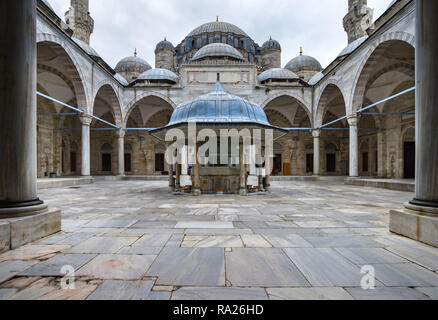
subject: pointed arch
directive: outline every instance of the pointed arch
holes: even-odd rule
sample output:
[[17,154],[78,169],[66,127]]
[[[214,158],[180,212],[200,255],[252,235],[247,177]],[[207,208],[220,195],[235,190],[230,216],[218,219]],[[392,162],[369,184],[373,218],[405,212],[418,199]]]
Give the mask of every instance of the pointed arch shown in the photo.
[[327,108],[330,102],[329,98],[336,92],[342,97],[344,104],[345,112],[345,116],[347,113],[346,98],[345,94],[341,88],[342,88],[337,80],[333,79],[330,79],[326,81],[324,86],[317,98],[317,105],[314,122],[316,128],[323,125],[324,117],[328,109]]
[[106,99],[105,99],[110,105],[113,116],[117,126],[123,127],[123,121],[122,112],[121,108],[119,95],[117,94],[118,90],[110,80],[104,80],[98,84],[95,91],[93,95],[93,101],[92,108],[90,111],[91,114],[93,114],[96,101],[99,95],[103,95]]
[[131,101],[126,107],[124,110],[123,115],[123,119],[124,127],[126,127],[130,116],[133,111],[139,102],[144,99],[150,97],[155,97],[160,99],[167,103],[169,105],[170,105],[173,110],[176,109],[177,106],[172,100],[158,92],[147,92],[137,96],[133,99]]
[[89,96],[87,88],[85,86],[85,77],[79,64],[75,58],[73,53],[67,45],[64,40],[57,36],[52,34],[42,33],[38,33],[36,39],[38,44],[44,43],[51,47],[51,48],[57,55],[62,61],[64,68],[66,74],[69,78],[74,87],[74,91],[77,98],[77,107],[85,112],[89,112],[89,108],[91,100]]
[[389,32],[375,39],[370,48],[364,57],[353,82],[352,91],[349,105],[351,109],[347,111],[351,114],[358,110],[362,105],[367,85],[372,75],[375,65],[383,55],[385,51],[390,45],[396,41],[400,41],[406,43],[415,48],[415,36],[409,33],[403,32]]

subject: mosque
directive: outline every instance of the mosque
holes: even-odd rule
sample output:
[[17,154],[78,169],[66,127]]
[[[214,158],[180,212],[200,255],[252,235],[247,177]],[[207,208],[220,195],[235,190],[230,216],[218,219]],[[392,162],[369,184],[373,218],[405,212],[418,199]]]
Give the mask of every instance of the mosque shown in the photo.
[[[394,1],[385,13],[375,21],[366,1],[349,1],[349,11],[343,21],[349,41],[336,59],[324,69],[316,58],[301,52],[286,63],[281,62],[281,43],[271,38],[259,46],[245,31],[230,23],[217,20],[195,28],[176,46],[165,39],[155,46],[155,69],[137,54],[121,59],[114,69],[106,64],[89,42],[95,24],[88,12],[88,0],[72,1],[64,23],[53,11],[47,1],[39,2],[37,26],[38,30],[38,91],[83,111],[80,117],[67,115],[71,110],[42,97],[38,97],[38,177],[92,175],[161,175],[169,172],[164,157],[165,145],[144,129],[160,128],[167,125],[176,107],[210,91],[220,74],[221,82],[228,92],[261,106],[273,126],[289,129],[287,134],[275,142],[272,175],[289,176],[324,175],[385,177],[390,178],[413,178],[415,169],[415,139],[414,92],[410,93],[360,114],[355,113],[361,108],[414,86],[414,40],[413,5],[411,1]],[[344,116],[348,117],[320,131],[313,129]],[[96,116],[118,126],[118,130],[90,117]],[[349,139],[357,140],[357,151],[350,153]],[[349,126],[357,127],[354,137],[350,137]],[[85,141],[81,128],[86,128],[88,141]]]
[[[89,0],[73,0],[63,19],[54,12],[48,0],[38,0],[37,4],[36,27],[37,59],[37,132],[36,169],[38,178],[80,176],[172,176],[179,168],[171,168],[165,161],[166,144],[154,132],[179,121],[183,115],[180,110],[210,92],[231,95],[234,102],[242,100],[241,115],[250,104],[261,115],[251,120],[282,131],[273,145],[272,169],[265,176],[286,176],[309,177],[332,176],[413,179],[416,173],[416,143],[415,88],[415,20],[416,6],[413,0],[394,0],[383,14],[376,19],[366,0],[348,0],[348,10],[342,22],[346,33],[346,42],[339,54],[328,66],[322,66],[312,54],[302,49],[287,62],[281,59],[282,45],[275,39],[275,30],[271,31],[272,39],[254,39],[238,26],[218,19],[195,28],[176,46],[165,38],[156,45],[154,67],[134,52],[133,56],[122,58],[116,66],[109,66],[94,48],[90,40],[95,22],[89,13]],[[202,109],[193,110],[193,118],[203,118]]]

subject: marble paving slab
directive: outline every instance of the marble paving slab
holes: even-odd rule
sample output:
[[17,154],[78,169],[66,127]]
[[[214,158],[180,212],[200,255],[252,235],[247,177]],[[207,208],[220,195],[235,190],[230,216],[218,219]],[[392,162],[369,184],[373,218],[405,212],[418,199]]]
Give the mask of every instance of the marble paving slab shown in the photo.
[[27,261],[9,261],[1,262],[0,265],[0,283],[2,283],[12,278],[19,273],[36,264],[39,261],[29,260]]
[[78,253],[76,254],[85,253],[96,253],[100,254],[107,253],[107,254],[116,253],[122,248],[130,245],[135,242],[138,238],[130,237],[93,237],[75,246],[68,250],[63,251],[66,253]]
[[156,256],[136,255],[123,255],[119,254],[115,255],[107,254],[99,255],[77,271],[76,276],[90,276],[96,279],[113,280],[140,280],[154,260]]
[[172,300],[184,300],[188,301],[205,300],[226,300],[230,301],[237,300],[267,300],[268,296],[263,288],[253,288],[209,287],[183,287],[173,292],[172,296]]
[[386,286],[395,287],[421,287],[438,286],[438,275],[431,271],[416,265],[412,264],[374,264],[376,278]]
[[345,289],[337,287],[328,287],[326,288],[268,288],[267,292],[271,300],[339,300],[353,300],[353,298]]
[[103,284],[98,287],[86,300],[148,300],[148,296],[151,294],[151,290],[154,284],[154,281],[145,281],[143,280],[133,281],[109,280],[105,280]]
[[76,270],[77,270],[94,258],[97,254],[59,254],[54,257],[47,260],[39,263],[24,271],[20,273],[20,276],[62,276],[66,275],[61,272],[64,266],[72,266]]
[[242,249],[236,248],[231,252],[226,252],[226,268],[227,280],[233,286],[244,287],[248,286],[261,287],[305,287],[309,285],[303,276],[287,257],[281,249],[267,248],[244,248]]
[[382,248],[337,248],[336,251],[355,264],[362,266],[372,264],[382,264],[407,263],[408,261]]
[[362,277],[360,268],[354,265],[333,249],[327,248],[288,248],[283,250],[303,274],[313,287],[349,287],[360,286]]
[[225,274],[224,249],[220,248],[164,248],[151,267],[147,272],[147,276],[158,277],[156,284],[161,285],[186,286],[225,286]]
[[233,229],[234,227],[233,223],[231,222],[217,221],[210,222],[206,221],[182,221],[184,222],[179,222],[176,224],[175,229]]
[[348,235],[347,236],[341,235],[329,235],[327,236],[303,236],[305,240],[312,244],[315,248],[350,248],[373,247],[383,247],[383,245],[376,242],[368,238],[361,236],[352,235],[354,236]]
[[279,235],[264,235],[264,236],[268,242],[272,244],[273,247],[278,248],[306,248],[311,247],[313,246],[302,237],[298,235],[292,234],[281,234]]
[[410,288],[377,288],[373,290],[364,290],[361,288],[348,288],[346,289],[355,299],[360,300],[422,300],[429,300],[429,297],[422,293],[414,289]]

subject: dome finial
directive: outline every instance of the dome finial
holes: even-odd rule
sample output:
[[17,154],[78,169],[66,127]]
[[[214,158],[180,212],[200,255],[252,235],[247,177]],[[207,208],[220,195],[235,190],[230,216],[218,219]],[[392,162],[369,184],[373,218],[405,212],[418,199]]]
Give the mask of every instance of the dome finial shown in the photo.
[[164,40],[165,41],[167,41],[167,37],[165,35]]
[[219,22],[219,16],[217,16],[216,22]]
[[304,55],[303,54],[303,49],[304,48],[300,47],[300,56]]
[[135,57],[137,57],[137,49],[135,47],[134,56]]

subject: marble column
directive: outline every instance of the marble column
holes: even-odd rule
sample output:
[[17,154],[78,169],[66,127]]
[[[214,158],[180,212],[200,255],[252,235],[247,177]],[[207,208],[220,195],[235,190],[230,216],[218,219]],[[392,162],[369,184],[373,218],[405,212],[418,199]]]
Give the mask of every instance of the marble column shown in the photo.
[[438,36],[438,1],[422,0],[416,0],[416,133],[416,185],[415,198],[410,202],[405,204],[405,210],[391,210],[390,215],[390,231],[434,246],[438,248],[438,127],[436,122],[438,118],[438,97],[436,90],[438,75],[438,44],[436,40]]
[[1,34],[0,43],[0,160],[0,215],[6,215],[9,208],[30,208],[24,211],[37,211],[46,208],[41,200],[37,196],[37,162],[36,93],[36,11],[34,1],[22,0],[15,1],[1,1],[0,12],[4,13],[0,22],[0,30]]
[[36,87],[37,82],[36,69],[36,1],[21,0],[0,1],[0,150],[0,253],[43,238],[61,230],[61,210],[50,210],[37,196],[37,120]]
[[175,165],[176,166],[175,170],[176,180],[175,187],[175,191],[179,192],[181,189],[181,164],[177,162]]
[[246,168],[244,158],[244,145],[242,144],[240,144],[239,149],[239,153],[240,173],[240,183],[239,194],[242,196],[246,196],[247,194],[247,187],[246,172]]
[[314,143],[314,176],[320,176],[320,139],[321,131],[319,130],[315,130],[312,132]]
[[82,125],[82,133],[81,142],[82,152],[81,157],[82,155],[81,162],[81,175],[84,176],[90,176],[90,126],[92,121],[92,117],[88,115],[83,115],[79,117]]
[[270,177],[272,172],[271,161],[272,161],[270,156],[268,154],[265,159],[265,180],[265,190],[266,192],[270,192],[271,188],[270,181]]
[[193,195],[198,196],[202,195],[201,194],[200,174],[200,168],[198,156],[199,156],[199,147],[198,143],[196,143],[195,148],[195,163],[193,168],[194,172],[193,194]]
[[124,142],[124,138],[126,133],[125,130],[121,129],[117,132],[118,144],[118,175],[121,176],[125,176],[125,157]]
[[169,193],[171,193],[175,192],[175,181],[173,173],[173,168],[172,164],[168,164],[168,170],[169,186],[169,190],[168,188]]
[[410,204],[438,208],[438,98],[437,92],[438,78],[438,45],[437,41],[438,33],[438,1],[417,1],[417,26],[416,59],[416,143],[417,147],[416,164],[416,191],[415,198]]
[[359,118],[355,115],[348,117],[348,121],[350,128],[350,135],[349,139],[350,143],[350,151],[349,155],[350,169],[350,177],[353,178],[357,178],[359,177],[358,166],[358,124]]

